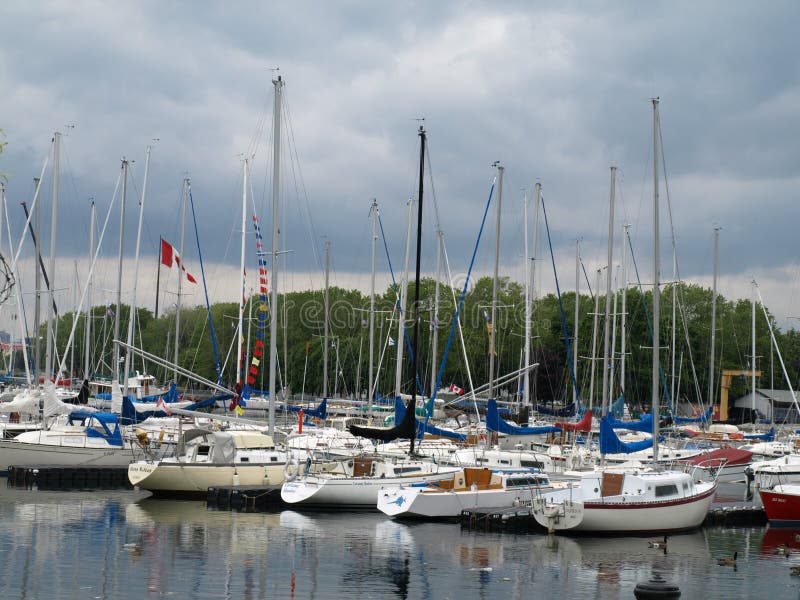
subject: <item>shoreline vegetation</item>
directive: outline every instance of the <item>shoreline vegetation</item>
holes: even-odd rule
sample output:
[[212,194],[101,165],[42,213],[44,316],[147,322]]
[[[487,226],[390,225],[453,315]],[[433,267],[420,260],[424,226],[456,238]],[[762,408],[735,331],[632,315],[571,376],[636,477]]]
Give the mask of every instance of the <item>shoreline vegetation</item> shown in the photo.
[[[324,309],[322,289],[278,294],[278,387],[299,394],[305,377],[304,394],[321,394]],[[329,289],[329,396],[366,397],[369,338],[369,295],[335,287]],[[683,283],[676,287],[675,361],[676,397],[696,407],[707,400],[712,292],[707,288]],[[552,294],[533,300],[531,335],[531,362],[538,364],[531,377],[531,396],[539,402],[571,403],[572,387],[558,298]],[[462,350],[458,333],[454,337],[440,386],[468,388],[465,352],[475,387],[488,381],[489,321],[493,279],[483,276],[467,291],[460,317],[466,350]],[[650,395],[652,293],[631,287],[627,291],[625,396],[631,406],[645,406]],[[500,375],[522,368],[525,326],[524,287],[504,276],[499,282],[495,361]],[[718,294],[715,382],[721,369],[747,369],[751,360],[751,301],[729,301]],[[437,361],[441,362],[455,314],[452,298],[462,292],[441,284],[437,322],[433,322],[435,280],[426,278],[420,284],[420,381],[427,395],[431,387],[431,344],[433,327],[439,326]],[[213,381],[217,376],[205,306],[181,308],[179,365]],[[385,396],[394,394],[396,319],[394,287],[376,295],[374,363],[378,379],[377,392]],[[175,306],[155,318],[148,308],[138,308],[134,346],[171,360],[174,352]],[[90,378],[112,374],[114,305],[93,307]],[[211,309],[226,385],[235,380],[237,306],[236,302],[215,303]],[[581,293],[576,375],[582,401],[587,403],[591,368],[594,297]],[[763,371],[757,386],[788,390],[761,309],[757,307],[756,332],[757,369]],[[672,375],[672,285],[666,285],[661,296],[662,363],[667,381]],[[779,331],[770,314],[781,355],[795,387],[800,369],[800,334],[795,330]],[[84,341],[82,333],[85,314],[78,315],[73,361],[74,377],[84,377]],[[56,345],[60,357],[73,324],[73,312],[62,314],[57,324]],[[603,318],[599,317],[594,399],[601,398]],[[256,340],[258,296],[251,297],[253,319],[244,323],[245,341],[251,350]],[[567,330],[574,343],[574,291],[562,294]],[[163,381],[172,376],[162,368],[143,364],[137,356],[131,369],[149,372]],[[750,391],[750,378],[733,378],[731,399]],[[403,391],[410,393],[413,381],[407,351],[404,358]],[[130,306],[121,305],[121,331],[126,331]],[[264,389],[268,370],[265,364],[254,387]],[[21,353],[15,353],[15,375],[24,369]],[[517,379],[504,387],[507,394],[517,393]],[[615,398],[619,389],[619,367],[614,366]],[[604,315],[605,297],[599,298],[599,314]],[[269,338],[269,318],[263,331],[265,344]],[[620,340],[616,344],[615,365],[619,364]],[[615,327],[620,336],[620,314]],[[409,297],[413,297],[413,284],[409,284]]]

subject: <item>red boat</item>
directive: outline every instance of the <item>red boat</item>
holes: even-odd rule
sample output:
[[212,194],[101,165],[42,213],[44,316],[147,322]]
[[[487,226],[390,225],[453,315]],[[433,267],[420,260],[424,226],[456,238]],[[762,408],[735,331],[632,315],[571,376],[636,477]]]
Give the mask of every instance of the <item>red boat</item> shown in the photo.
[[770,523],[786,525],[793,524],[800,524],[800,484],[779,484],[770,489],[764,490],[760,490],[761,499],[764,506],[767,517]]

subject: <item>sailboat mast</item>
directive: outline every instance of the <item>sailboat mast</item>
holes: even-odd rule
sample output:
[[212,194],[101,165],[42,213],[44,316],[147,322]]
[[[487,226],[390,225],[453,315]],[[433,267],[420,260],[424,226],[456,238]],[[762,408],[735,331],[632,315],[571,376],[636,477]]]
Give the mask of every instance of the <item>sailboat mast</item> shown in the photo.
[[328,398],[328,381],[329,377],[328,372],[329,344],[329,282],[330,260],[330,241],[326,239],[325,246],[325,276],[323,330],[323,398]]
[[375,291],[376,259],[377,227],[378,206],[376,199],[373,199],[370,209],[370,213],[372,221],[371,273],[370,301],[369,324],[369,364],[368,368],[369,388],[368,394],[369,408],[369,416],[372,417],[372,410],[374,395],[374,330]]
[[[53,374],[53,343],[54,315],[53,311],[54,293],[56,244],[59,177],[60,143],[61,134],[57,131],[54,135],[54,153],[51,226],[50,237],[50,259],[49,263],[50,279],[48,294],[47,323],[45,381],[50,381]],[[40,335],[37,330],[36,335]]]
[[[532,252],[529,259],[530,263],[530,296],[529,301],[530,307],[525,310],[529,310],[532,319],[534,299],[536,295],[536,266],[538,242],[539,219],[541,198],[541,183],[536,182],[534,190],[535,201],[534,204],[534,211],[532,244],[531,248]],[[526,372],[527,378],[525,384],[526,391],[530,386],[530,362],[528,361],[526,365]],[[531,395],[529,391],[525,401],[526,406],[530,406],[530,401]],[[526,343],[530,348],[530,335],[529,334]]]
[[245,291],[245,255],[246,251],[245,244],[246,240],[247,204],[247,198],[249,167],[249,159],[244,157],[243,176],[242,211],[241,228],[240,274],[240,284],[238,323],[236,375],[236,381],[239,385],[240,389],[244,386],[243,375],[244,368],[243,361],[243,347],[244,337],[243,318]]
[[[423,201],[424,165],[426,134],[424,128],[419,126],[420,146],[419,180],[418,195],[417,220],[416,253],[415,286],[413,308],[413,315],[412,368],[412,375],[414,382],[412,386],[412,397],[407,409],[415,415],[417,389],[416,382],[419,359],[419,321],[420,269],[422,227]],[[410,453],[413,454],[415,438],[412,436],[410,444]]]
[[[123,158],[122,163],[122,189],[120,213],[119,247],[118,250],[118,267],[116,297],[116,309],[114,325],[114,340],[119,340],[120,323],[121,315],[121,301],[122,271],[124,240],[125,210],[126,206],[127,184],[129,162]],[[113,366],[115,382],[120,383],[120,351],[119,344],[115,343],[113,351]],[[127,380],[127,372],[124,375]]]
[[434,296],[433,313],[431,325],[432,330],[431,353],[431,377],[430,398],[433,398],[436,393],[436,377],[438,358],[438,331],[439,327],[438,320],[441,270],[441,257],[443,241],[443,235],[441,228],[437,228],[437,242],[436,275]]
[[708,399],[709,406],[714,406],[714,375],[716,319],[717,291],[718,261],[718,250],[719,226],[714,226],[713,261],[712,305],[711,320],[710,345],[709,376]]
[[281,108],[281,95],[283,84],[282,77],[278,76],[273,82],[274,88],[273,157],[272,222],[272,254],[271,258],[272,280],[270,311],[270,350],[269,373],[269,434],[274,435],[275,415],[275,397],[277,360],[278,294],[278,275],[277,271],[279,246],[279,210],[280,166]]
[[[92,310],[92,279],[90,276],[87,282],[87,303],[85,329],[84,368],[84,378],[88,379],[91,375],[91,354]],[[90,227],[89,246],[89,260],[88,265],[91,265],[94,255],[95,213],[96,207],[93,199],[90,205],[90,218],[89,223]]]
[[525,325],[523,355],[522,387],[523,393],[522,402],[523,406],[528,406],[529,398],[529,373],[527,368],[530,362],[530,339],[531,329],[530,290],[530,272],[528,268],[528,264],[530,253],[529,247],[528,232],[529,217],[528,214],[528,196],[526,190],[523,195],[523,210],[524,234],[523,238],[524,244],[523,262],[524,288],[525,314]]
[[595,298],[593,318],[593,326],[592,345],[591,360],[589,394],[589,407],[593,409],[594,403],[594,393],[595,387],[594,385],[596,369],[596,363],[597,339],[599,315],[599,289],[601,273],[601,269],[599,267],[596,272]]
[[[579,330],[580,306],[580,266],[581,262],[580,251],[580,237],[576,241],[576,254],[575,277],[575,299],[574,322],[573,359],[573,364],[575,369],[577,382]],[[577,406],[578,394],[577,385],[573,384],[573,405]]]
[[[35,234],[34,247],[35,245],[35,295],[34,318],[34,379],[38,380],[38,373],[41,369],[41,336],[40,332],[41,328],[41,281],[42,277],[41,266],[41,204],[34,196],[34,212]],[[34,187],[38,196],[40,186],[40,182],[39,178],[34,178]]]
[[626,361],[626,306],[627,284],[627,245],[629,224],[623,224],[622,255],[621,315],[620,360],[620,374],[619,381],[621,393],[624,395],[625,387]]
[[489,375],[488,398],[495,398],[494,381],[495,383],[495,356],[496,324],[497,292],[499,268],[500,238],[501,215],[502,205],[502,191],[504,167],[497,163],[498,179],[498,197],[496,217],[496,232],[495,255],[493,278],[491,313],[490,323],[491,327],[489,334]]
[[656,466],[658,462],[658,444],[660,411],[659,407],[660,339],[660,260],[659,237],[659,201],[658,178],[658,131],[659,123],[658,108],[659,98],[652,99],[653,111],[653,170],[654,178],[653,201],[654,206],[653,219],[654,232],[653,295],[653,339],[652,362],[652,387],[651,391],[652,399],[653,431],[653,462]]
[[[135,255],[133,284],[132,295],[130,306],[127,336],[127,343],[129,346],[133,345],[134,330],[136,315],[136,303],[141,237],[145,202],[148,179],[150,158],[151,154],[151,146],[148,145],[146,152],[146,157],[141,198],[139,209]],[[131,352],[126,350],[125,363],[125,371],[126,375],[123,384],[123,396],[127,394],[128,382],[128,378],[126,374],[130,372],[131,362]]]
[[755,279],[752,282],[752,294],[751,327],[751,346],[752,350],[751,371],[751,409],[754,415],[756,403],[756,323],[755,318],[756,312],[755,308],[756,304],[756,289],[757,285]]
[[400,397],[402,380],[402,364],[404,351],[405,335],[405,327],[408,277],[413,217],[413,199],[409,199],[408,204],[408,219],[406,245],[404,267],[404,275],[401,283],[400,298],[400,303],[398,315],[398,334],[396,344],[397,351],[396,358],[395,387],[395,393],[396,397]]
[[180,340],[180,328],[182,297],[183,267],[183,259],[185,236],[185,224],[190,184],[189,178],[184,178],[182,193],[181,224],[179,254],[181,263],[178,270],[177,296],[176,305],[175,334],[174,338],[175,342],[174,347],[174,361],[175,369],[173,373],[174,380],[177,385],[178,377],[177,367],[179,362]]
[[606,282],[605,314],[604,321],[604,339],[602,389],[602,405],[601,412],[604,416],[608,411],[609,405],[608,389],[609,367],[609,351],[611,326],[610,321],[613,253],[614,204],[615,198],[615,179],[616,167],[612,166],[610,170],[609,224],[608,231]]

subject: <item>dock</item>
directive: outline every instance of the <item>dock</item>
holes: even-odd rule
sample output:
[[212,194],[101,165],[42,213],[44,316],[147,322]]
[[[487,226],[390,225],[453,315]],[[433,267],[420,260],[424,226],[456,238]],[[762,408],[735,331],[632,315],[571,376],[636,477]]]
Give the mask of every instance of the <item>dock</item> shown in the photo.
[[23,487],[27,489],[69,491],[103,489],[134,489],[128,478],[128,466],[120,467],[80,466],[68,467],[61,465],[40,465],[38,466],[9,466],[7,485],[13,487]]

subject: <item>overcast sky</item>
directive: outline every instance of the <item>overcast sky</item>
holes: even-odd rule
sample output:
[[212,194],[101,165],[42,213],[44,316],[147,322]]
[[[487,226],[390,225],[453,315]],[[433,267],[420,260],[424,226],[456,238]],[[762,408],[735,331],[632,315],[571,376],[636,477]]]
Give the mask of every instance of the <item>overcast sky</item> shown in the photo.
[[[102,225],[124,156],[132,161],[125,235],[125,295],[130,298],[138,200],[142,190],[146,147],[153,144],[145,208],[139,300],[152,307],[158,236],[179,244],[181,180],[190,177],[212,300],[235,300],[239,261],[243,155],[253,155],[253,199],[270,249],[273,79],[278,73],[285,80],[280,223],[287,270],[278,286],[297,289],[321,286],[323,241],[330,240],[334,284],[368,288],[370,261],[369,201],[377,198],[395,271],[402,270],[408,196],[416,196],[420,117],[427,129],[431,170],[426,175],[423,271],[435,270],[433,190],[453,272],[466,271],[498,160],[505,166],[500,273],[521,279],[523,258],[523,195],[542,183],[561,289],[574,289],[574,239],[581,237],[583,262],[590,273],[606,262],[610,165],[617,166],[614,263],[619,262],[621,225],[628,222],[642,278],[652,279],[652,97],[659,97],[665,169],[661,174],[662,280],[672,278],[667,185],[682,278],[711,286],[713,226],[720,226],[720,291],[730,298],[750,297],[750,279],[758,279],[766,303],[785,327],[798,314],[798,181],[800,90],[798,86],[800,5],[796,2],[238,2],[28,2],[7,0],[0,5],[0,126],[8,143],[1,157],[15,248],[25,221],[19,203],[30,200],[54,131],[63,132],[55,284],[63,304],[71,305],[76,269],[82,282],[87,270],[89,197],[96,199]],[[115,208],[102,247],[98,278],[103,302],[113,296],[119,213]],[[495,221],[493,204],[478,256],[477,273],[490,274],[493,263]],[[52,159],[42,187],[42,238],[49,253]],[[555,289],[543,228],[539,240],[541,290]],[[32,289],[32,254],[27,240],[20,258],[23,290]],[[200,274],[190,216],[184,254],[187,267]],[[379,286],[389,284],[387,261],[379,255]],[[255,241],[247,240],[248,266],[256,271]],[[196,289],[189,302],[202,301]]]

